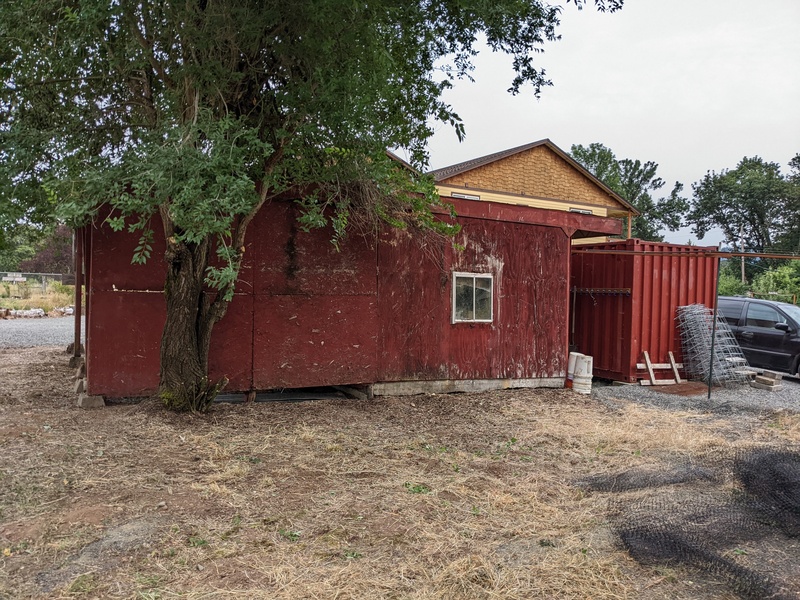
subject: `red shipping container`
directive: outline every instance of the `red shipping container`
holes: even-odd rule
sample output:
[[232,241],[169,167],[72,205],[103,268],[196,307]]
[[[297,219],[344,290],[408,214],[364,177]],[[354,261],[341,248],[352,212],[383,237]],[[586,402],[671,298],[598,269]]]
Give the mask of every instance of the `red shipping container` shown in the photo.
[[[669,363],[668,352],[672,351],[676,361],[682,362],[680,335],[676,319],[677,306],[703,304],[712,308],[715,302],[718,267],[717,247],[700,247],[629,239],[612,242],[573,247],[570,292],[571,299],[570,346],[579,352],[592,356],[594,360],[594,376],[620,381],[633,382],[647,377],[647,370],[637,369],[637,363],[644,363],[643,352],[647,351],[653,363]],[[671,372],[665,372],[657,378],[672,378]]]

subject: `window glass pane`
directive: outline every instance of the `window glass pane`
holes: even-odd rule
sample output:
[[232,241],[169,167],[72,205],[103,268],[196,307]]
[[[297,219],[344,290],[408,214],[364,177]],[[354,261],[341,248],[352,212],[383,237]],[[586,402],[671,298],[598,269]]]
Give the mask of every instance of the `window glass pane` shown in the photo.
[[727,301],[720,300],[718,307],[719,311],[727,322],[731,325],[738,325],[744,304],[743,302]]
[[464,277],[456,276],[455,281],[455,320],[474,320],[474,278],[470,277]]
[[774,328],[776,323],[785,321],[777,312],[776,310],[768,306],[753,304],[749,304],[746,325],[765,328]]
[[786,305],[782,307],[784,311],[788,313],[791,318],[797,323],[800,324],[800,308],[794,305]]
[[491,320],[492,316],[492,278],[487,278],[475,277],[475,320]]

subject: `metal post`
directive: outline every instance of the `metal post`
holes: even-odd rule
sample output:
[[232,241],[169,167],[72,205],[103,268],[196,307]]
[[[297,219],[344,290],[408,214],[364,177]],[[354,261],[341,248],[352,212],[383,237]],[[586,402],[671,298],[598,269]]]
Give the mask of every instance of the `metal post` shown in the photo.
[[708,394],[707,399],[711,401],[711,395],[713,376],[713,370],[714,358],[718,305],[718,288],[721,262],[721,258],[717,257],[717,272],[715,281],[713,314],[712,321],[712,325],[709,372],[708,379]]
[[78,358],[81,356],[81,323],[82,301],[83,273],[83,227],[74,231],[74,241],[76,249],[75,256],[75,283],[74,342],[73,357]]
[[[745,270],[745,258],[743,254],[741,257],[741,283],[744,284],[746,283]],[[744,253],[743,230],[743,225],[740,225],[739,246],[740,253]]]

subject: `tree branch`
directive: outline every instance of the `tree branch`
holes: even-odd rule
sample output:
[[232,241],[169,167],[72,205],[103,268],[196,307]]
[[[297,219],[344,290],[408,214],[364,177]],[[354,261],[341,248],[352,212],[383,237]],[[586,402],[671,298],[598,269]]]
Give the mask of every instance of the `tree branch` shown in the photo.
[[105,79],[105,76],[81,76],[77,77],[66,77],[49,79],[27,82],[17,82],[17,89],[20,91],[37,87],[43,87],[63,83],[75,82],[98,81]]
[[153,46],[144,33],[139,28],[132,18],[129,26],[131,31],[140,46],[144,51],[147,59],[152,68],[156,72],[167,87],[171,89],[175,89],[175,85],[174,81],[169,75],[162,64],[158,61],[153,52]]

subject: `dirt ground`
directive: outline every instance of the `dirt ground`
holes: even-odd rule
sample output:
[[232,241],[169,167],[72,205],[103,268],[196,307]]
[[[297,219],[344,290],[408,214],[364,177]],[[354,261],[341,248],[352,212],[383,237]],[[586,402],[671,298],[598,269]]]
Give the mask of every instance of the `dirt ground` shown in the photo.
[[[582,482],[623,472],[673,472],[682,465],[714,468],[741,449],[800,445],[800,414],[793,412],[730,415],[669,411],[622,400],[612,405],[564,390],[513,390],[487,393],[291,403],[219,404],[205,417],[166,413],[154,400],[90,410],[76,409],[66,354],[59,347],[0,351],[0,598],[364,598],[457,599],[461,598],[728,599],[743,597],[725,578],[676,564],[639,565],[626,551],[613,531],[622,505],[641,501],[643,493],[676,499],[700,495],[726,500],[743,492],[724,470],[702,480],[664,482],[657,488],[616,492],[591,491]],[[733,539],[725,557],[753,569],[763,564],[786,598],[800,597],[796,576],[800,541]]]

